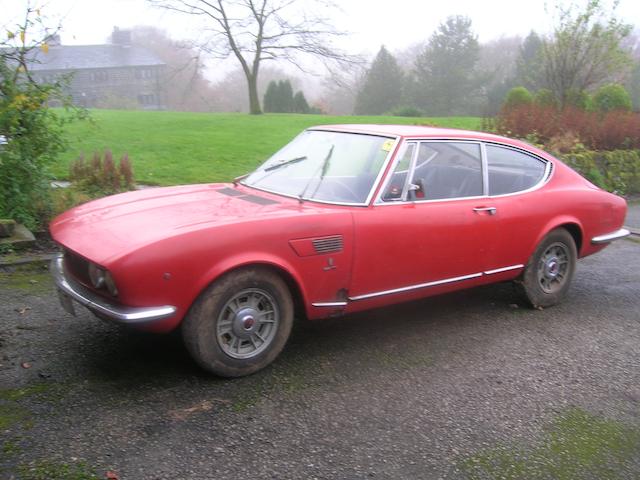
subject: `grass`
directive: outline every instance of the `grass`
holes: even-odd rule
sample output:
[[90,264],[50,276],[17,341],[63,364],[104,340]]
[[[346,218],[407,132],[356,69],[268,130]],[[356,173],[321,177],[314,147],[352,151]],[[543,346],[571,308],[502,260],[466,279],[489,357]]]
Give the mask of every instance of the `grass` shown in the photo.
[[382,123],[436,125],[445,127],[478,130],[482,119],[475,117],[418,118],[383,116],[337,116],[282,114],[268,114],[257,116],[242,114],[217,114],[201,113],[92,110],[93,122],[74,123],[68,127],[69,148],[52,170],[58,178],[67,178],[69,165],[83,151],[88,158],[95,151],[111,149],[117,161],[126,152],[131,157],[137,182],[164,185],[227,181],[252,170],[301,131],[309,126],[325,124],[360,123]]
[[596,478],[603,480],[610,480],[626,478],[640,478],[640,468],[636,462],[634,472],[628,471],[640,452],[640,429],[628,426],[620,422],[595,415],[578,408],[572,408],[559,415],[545,433],[544,437],[539,444],[530,448],[503,447],[481,452],[462,462],[461,467],[466,477],[471,480],[500,478],[506,480],[526,479],[531,480],[553,479],[558,480],[572,480]]

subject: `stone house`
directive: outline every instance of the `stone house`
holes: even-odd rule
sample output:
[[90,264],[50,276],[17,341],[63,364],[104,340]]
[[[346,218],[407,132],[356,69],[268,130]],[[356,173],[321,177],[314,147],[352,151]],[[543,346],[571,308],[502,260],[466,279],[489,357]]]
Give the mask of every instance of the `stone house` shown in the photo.
[[163,89],[166,65],[155,54],[144,48],[131,44],[131,32],[127,30],[120,30],[116,27],[113,32],[111,43],[103,45],[85,45],[73,46],[61,45],[58,36],[54,36],[49,43],[48,53],[38,52],[36,60],[30,67],[31,73],[36,81],[49,82],[60,76],[72,74],[68,92],[76,105],[87,107],[118,108],[132,108],[154,110],[166,108]]

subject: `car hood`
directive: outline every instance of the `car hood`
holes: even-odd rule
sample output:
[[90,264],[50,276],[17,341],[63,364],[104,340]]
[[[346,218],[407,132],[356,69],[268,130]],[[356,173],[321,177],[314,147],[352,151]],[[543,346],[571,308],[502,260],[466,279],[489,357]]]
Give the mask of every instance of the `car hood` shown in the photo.
[[51,234],[55,241],[87,258],[104,265],[115,258],[122,256],[145,245],[193,231],[217,225],[237,223],[272,216],[290,215],[315,208],[309,204],[300,204],[294,200],[264,193],[241,186],[236,187],[226,184],[208,184],[150,189],[111,196],[76,207],[55,218],[50,225]]

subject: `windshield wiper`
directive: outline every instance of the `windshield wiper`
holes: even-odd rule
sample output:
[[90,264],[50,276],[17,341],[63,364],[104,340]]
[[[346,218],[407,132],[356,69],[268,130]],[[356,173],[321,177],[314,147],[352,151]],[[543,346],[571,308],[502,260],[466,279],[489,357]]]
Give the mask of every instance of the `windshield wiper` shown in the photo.
[[[321,175],[318,184],[315,189],[312,196],[316,193],[327,172],[329,167],[329,163],[333,153],[334,149],[334,145],[332,145],[327,154],[320,167],[321,171]],[[310,178],[309,182],[305,186],[305,187],[298,197],[301,203],[304,199],[304,195],[315,177],[315,175]]]
[[264,171],[272,171],[280,168],[284,166],[299,162],[304,160],[307,159],[307,156],[301,156],[294,158],[290,159],[281,161],[275,164],[264,169]]

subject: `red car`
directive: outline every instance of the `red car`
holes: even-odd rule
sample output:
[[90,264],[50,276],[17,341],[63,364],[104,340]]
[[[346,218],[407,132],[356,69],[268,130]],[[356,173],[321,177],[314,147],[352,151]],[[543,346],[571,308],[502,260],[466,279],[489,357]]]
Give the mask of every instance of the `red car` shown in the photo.
[[273,361],[286,344],[295,316],[320,319],[495,282],[517,280],[532,306],[547,307],[559,303],[567,292],[579,257],[584,257],[629,234],[622,226],[626,211],[625,199],[601,190],[550,155],[522,142],[484,133],[411,126],[347,125],[314,127],[303,132],[252,173],[230,184],[207,184],[151,189],[112,196],[79,206],[57,217],[51,224],[51,234],[65,252],[53,262],[53,272],[63,305],[73,313],[72,299],[105,319],[152,331],[167,332],[180,327],[188,350],[201,366],[218,375],[232,377],[253,373]]

